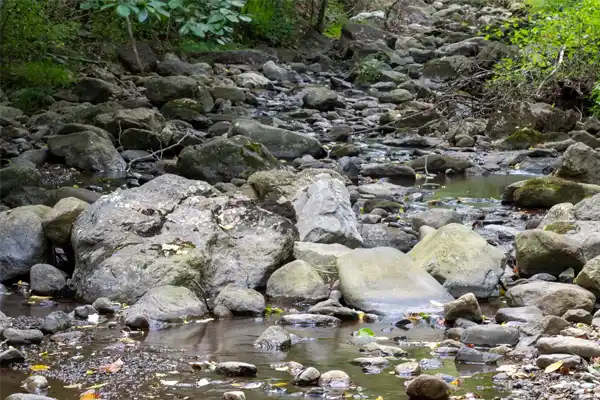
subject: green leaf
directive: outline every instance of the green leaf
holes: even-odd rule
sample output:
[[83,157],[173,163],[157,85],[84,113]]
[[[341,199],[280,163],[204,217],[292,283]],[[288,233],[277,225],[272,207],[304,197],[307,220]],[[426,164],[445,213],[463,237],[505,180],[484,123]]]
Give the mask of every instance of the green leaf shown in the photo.
[[118,4],[114,3],[108,3],[110,4],[105,4],[102,6],[100,8],[101,11],[104,10],[115,7]]
[[117,15],[118,15],[125,18],[126,17],[127,17],[131,14],[131,10],[128,6],[124,4],[119,4],[121,5],[117,6],[116,11]]
[[148,10],[147,8],[143,8],[137,16],[137,18],[140,23],[144,23],[148,18]]
[[242,21],[247,22],[251,22],[252,20],[253,19],[246,15],[239,15],[238,18]]
[[232,0],[228,3],[231,5],[240,8],[244,7],[246,2],[245,1],[237,0]]
[[358,330],[358,332],[357,336],[358,336],[365,337],[363,336],[373,337],[375,336],[374,332],[369,328],[362,328]]

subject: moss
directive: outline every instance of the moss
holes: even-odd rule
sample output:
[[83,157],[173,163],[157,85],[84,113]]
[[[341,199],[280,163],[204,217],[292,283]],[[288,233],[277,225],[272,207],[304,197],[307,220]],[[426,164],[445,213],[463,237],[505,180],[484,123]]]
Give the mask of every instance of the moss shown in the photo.
[[550,208],[555,205],[560,203],[569,202],[575,204],[582,200],[587,193],[585,188],[581,184],[554,177],[546,177],[542,178],[535,178],[525,181],[522,185],[514,191],[514,200],[518,206],[528,208]]
[[369,214],[373,209],[378,208],[384,209],[386,211],[395,213],[399,210],[403,209],[403,204],[397,202],[391,201],[383,201],[374,199],[370,199],[365,202],[364,207],[364,211]]
[[518,149],[527,149],[530,147],[543,142],[545,137],[539,132],[535,130],[528,128],[524,128],[516,131],[504,139],[503,143],[504,147],[517,150]]
[[544,229],[545,231],[549,231],[560,234],[565,234],[569,232],[577,229],[577,225],[573,223],[565,221],[558,221],[547,225]]

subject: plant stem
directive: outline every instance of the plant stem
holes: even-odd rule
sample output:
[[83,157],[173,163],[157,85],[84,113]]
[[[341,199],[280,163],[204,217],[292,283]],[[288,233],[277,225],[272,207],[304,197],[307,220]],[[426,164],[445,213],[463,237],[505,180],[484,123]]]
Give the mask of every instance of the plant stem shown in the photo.
[[138,50],[135,38],[134,38],[132,26],[129,16],[124,17],[126,20],[129,37],[136,61],[142,73],[144,72],[144,67],[140,59]]

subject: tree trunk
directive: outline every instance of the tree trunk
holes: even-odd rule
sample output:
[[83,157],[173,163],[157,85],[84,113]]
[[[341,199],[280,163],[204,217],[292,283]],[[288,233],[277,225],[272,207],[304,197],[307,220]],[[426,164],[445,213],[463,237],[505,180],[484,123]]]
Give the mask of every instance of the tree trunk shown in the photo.
[[320,33],[322,33],[325,27],[325,18],[327,6],[328,4],[328,0],[321,0],[316,23],[315,25],[315,29]]
[[127,26],[129,37],[134,54],[137,63],[142,73],[144,72],[144,67],[139,56],[139,54],[135,38],[133,33],[132,26],[129,16],[127,16],[126,19]]

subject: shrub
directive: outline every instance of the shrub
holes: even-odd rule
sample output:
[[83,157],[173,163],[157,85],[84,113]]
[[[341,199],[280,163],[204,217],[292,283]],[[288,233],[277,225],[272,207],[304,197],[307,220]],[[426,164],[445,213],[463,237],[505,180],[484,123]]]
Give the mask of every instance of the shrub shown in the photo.
[[356,81],[360,83],[369,83],[374,82],[378,80],[381,74],[381,70],[385,65],[385,63],[375,56],[369,56],[359,62],[355,68]]
[[247,40],[263,40],[275,46],[289,45],[294,41],[295,33],[300,20],[293,0],[248,0],[245,5],[242,11],[253,19],[247,28],[243,30],[243,34]]

